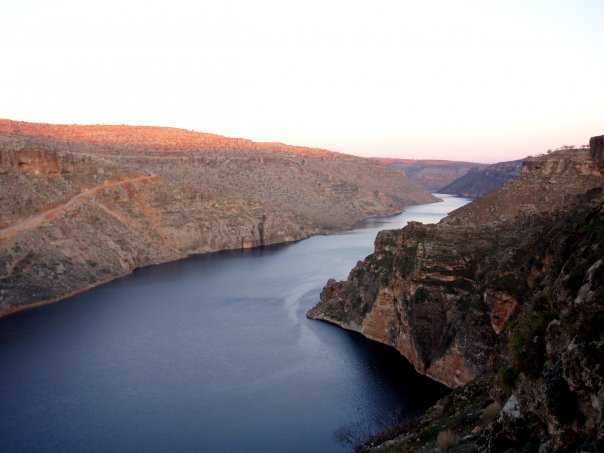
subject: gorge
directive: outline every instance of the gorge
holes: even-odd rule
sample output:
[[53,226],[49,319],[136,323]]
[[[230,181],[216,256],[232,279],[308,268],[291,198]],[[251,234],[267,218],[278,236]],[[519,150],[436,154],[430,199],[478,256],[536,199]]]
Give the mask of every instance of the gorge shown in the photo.
[[[304,418],[314,410],[297,398],[314,392],[327,399],[320,379],[291,380],[302,368],[334,385],[336,375],[351,373],[346,400],[363,399],[363,404],[345,409],[363,421],[399,405],[410,413],[434,402],[427,394],[441,395],[444,390],[406,370],[385,379],[398,389],[403,381],[419,386],[418,399],[382,391],[380,373],[358,374],[358,368],[373,367],[372,357],[387,354],[375,346],[359,363],[357,346],[335,360],[341,365],[332,370],[327,353],[316,368],[308,366],[325,344],[323,335],[343,335],[357,345],[366,345],[359,337],[302,319],[304,315],[343,327],[397,350],[420,373],[454,390],[425,413],[371,445],[376,451],[417,451],[438,448],[445,437],[460,451],[596,451],[604,446],[603,418],[604,226],[603,190],[604,136],[592,137],[589,149],[566,149],[525,159],[520,162],[497,164],[474,171],[450,162],[421,176],[424,185],[463,171],[471,188],[452,191],[483,196],[473,202],[428,194],[395,168],[376,161],[317,149],[256,142],[172,128],[50,125],[0,120],[0,316],[10,315],[0,325],[2,361],[7,365],[0,384],[12,392],[2,406],[5,433],[16,451],[25,448],[19,425],[30,426],[39,405],[45,419],[65,408],[65,418],[56,420],[84,437],[41,435],[28,446],[36,450],[50,440],[60,449],[88,445],[88,435],[98,440],[97,446],[115,446],[106,434],[74,420],[81,412],[119,432],[108,420],[141,420],[120,434],[133,434],[125,448],[140,448],[137,440],[163,424],[172,426],[167,444],[190,448],[199,425],[216,427],[201,406],[220,406],[221,433],[211,448],[219,448],[233,427],[226,422],[264,403],[249,398],[256,391],[268,401],[274,385],[300,386],[302,393],[287,386],[280,394],[288,413],[305,406]],[[265,426],[263,415],[255,412],[238,438],[243,443],[263,430],[274,433],[274,451],[280,451],[291,436],[305,438],[317,425],[300,422],[304,429],[280,436],[282,414]],[[199,373],[206,373],[209,394],[220,394],[225,374],[214,374],[221,367],[240,376],[226,394],[246,403],[195,398]],[[400,222],[376,235],[373,252],[347,272],[366,253],[377,228],[326,237],[318,237],[281,249],[269,246],[352,229],[369,216],[366,226]],[[263,265],[262,257],[279,257],[280,250],[290,251],[307,266],[296,270],[276,258],[277,265]],[[154,285],[167,278],[159,264],[201,254],[205,256],[174,263],[177,284]],[[333,447],[326,439],[335,427],[330,424],[317,445],[299,441],[308,451]],[[45,307],[21,314],[15,313],[81,293],[61,308]],[[186,417],[176,426],[157,413],[175,414],[173,403]],[[250,342],[249,362],[230,353],[242,343]],[[230,272],[214,272],[234,257],[243,259]],[[485,194],[485,179],[496,179],[500,187]],[[111,369],[97,381],[84,370]],[[102,396],[113,392],[124,398],[104,405]],[[455,199],[461,206],[436,223]],[[350,421],[325,409],[325,420]],[[79,318],[77,312],[94,305],[91,317]],[[82,397],[89,386],[98,388],[92,399]],[[401,212],[408,211],[389,220],[371,218]],[[72,393],[59,385],[65,380],[79,392]],[[438,218],[423,215],[429,210],[432,202]],[[43,365],[39,376],[29,365]],[[259,447],[272,437],[257,437]],[[117,280],[141,268],[131,279]],[[178,430],[188,433],[180,445]],[[115,280],[91,293],[84,291]],[[195,259],[208,265],[195,269]],[[321,239],[321,251],[312,248]]]

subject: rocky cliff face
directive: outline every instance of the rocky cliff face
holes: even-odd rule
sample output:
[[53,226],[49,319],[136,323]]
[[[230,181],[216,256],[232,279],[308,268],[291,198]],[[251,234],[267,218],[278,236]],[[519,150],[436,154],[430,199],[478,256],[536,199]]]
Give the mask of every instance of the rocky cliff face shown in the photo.
[[178,259],[191,254],[252,247],[297,240],[316,234],[347,228],[366,216],[398,212],[408,205],[435,201],[434,197],[415,186],[400,172],[368,160],[324,151],[273,144],[262,145],[249,141],[173,129],[99,126],[63,126],[8,122],[3,119],[0,123],[0,314],[58,299],[131,272],[138,267]]
[[[548,451],[575,451],[584,444],[601,445],[604,434],[602,422],[604,337],[602,328],[604,300],[602,265],[604,230],[601,160],[593,139],[591,151],[560,152],[527,160],[519,177],[498,190],[452,213],[437,225],[410,224],[401,230],[385,231],[377,235],[375,252],[353,269],[346,282],[329,281],[321,295],[321,302],[307,314],[312,318],[326,320],[397,348],[419,371],[451,387],[464,388],[476,379],[499,372],[510,399],[492,385],[487,393],[493,396],[477,409],[477,415],[497,397],[503,410],[486,428],[475,419],[452,421],[450,427],[481,451],[499,451],[532,443]],[[400,438],[400,445],[409,448],[411,440],[420,438],[412,433]],[[442,409],[430,423],[433,428],[443,416]]]

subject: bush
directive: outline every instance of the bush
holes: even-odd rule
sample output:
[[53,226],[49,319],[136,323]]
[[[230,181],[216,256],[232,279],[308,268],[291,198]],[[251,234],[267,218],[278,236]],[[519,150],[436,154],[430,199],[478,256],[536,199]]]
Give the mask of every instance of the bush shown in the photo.
[[518,320],[512,331],[509,344],[513,365],[517,372],[524,372],[527,376],[535,378],[539,375],[543,367],[545,351],[545,344],[544,337],[547,326],[553,317],[548,310],[540,311],[528,312],[522,318]]
[[506,365],[499,369],[498,375],[498,382],[500,386],[508,395],[511,394],[515,386],[518,375],[518,371],[512,366]]
[[426,289],[422,286],[421,286],[416,289],[414,296],[414,302],[419,303],[425,302],[426,301],[428,297],[428,293]]

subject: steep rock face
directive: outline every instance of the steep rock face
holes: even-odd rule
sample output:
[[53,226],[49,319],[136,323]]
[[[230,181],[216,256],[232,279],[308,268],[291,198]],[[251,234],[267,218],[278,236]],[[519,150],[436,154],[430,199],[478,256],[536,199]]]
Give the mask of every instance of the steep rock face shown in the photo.
[[437,190],[440,193],[452,194],[465,197],[477,198],[482,196],[491,191],[500,187],[517,176],[520,172],[522,168],[522,159],[517,161],[503,162],[481,167],[475,167],[470,169],[466,173],[450,183]]
[[[482,226],[428,225],[412,222],[402,230],[383,231],[378,234],[374,253],[354,268],[346,282],[329,281],[321,296],[321,303],[308,313],[311,318],[326,320],[358,331],[370,338],[395,347],[421,372],[451,387],[459,386],[492,369],[499,355],[499,336],[507,325],[518,304],[523,302],[524,285],[520,284],[521,276],[516,264],[525,249],[530,248],[547,230],[548,220],[539,215],[521,222],[502,222],[496,228],[492,225]],[[528,231],[532,233],[520,239],[521,234]]]
[[436,451],[439,446],[437,432],[449,433],[449,438],[456,437],[461,444],[456,447],[460,451],[499,452],[508,451],[575,452],[603,451],[604,446],[604,427],[602,404],[604,393],[604,245],[604,200],[601,194],[593,193],[579,198],[576,204],[554,214],[539,214],[548,219],[547,234],[533,244],[524,243],[525,253],[515,257],[515,267],[522,270],[518,294],[522,296],[498,339],[498,374],[487,373],[455,389],[414,422],[407,424],[412,427],[378,447],[374,451]]
[[602,177],[588,151],[572,153],[558,153],[528,160],[519,178],[481,199],[457,210],[437,225],[410,224],[401,230],[381,232],[376,239],[375,252],[354,268],[345,282],[330,281],[321,295],[321,302],[308,313],[309,317],[328,321],[361,332],[371,338],[397,348],[421,372],[451,387],[459,386],[496,367],[504,354],[502,350],[510,320],[525,302],[549,258],[543,249],[543,238],[548,236],[553,221],[558,221],[576,204],[578,196],[592,189],[601,190]]
[[[436,201],[434,197],[415,186],[400,172],[369,160],[318,150],[269,143],[266,148],[254,142],[174,129],[100,126],[59,126],[9,122],[2,120],[0,124],[0,315],[40,303],[59,299],[128,273],[139,267],[178,259],[191,254],[252,247],[298,240],[314,234],[343,229],[368,216],[398,212],[408,205]],[[167,149],[173,141],[174,149]]]
[[571,210],[561,221],[555,221],[549,231],[547,255],[549,263],[541,274],[541,282],[517,316],[509,334],[507,348],[509,364],[499,372],[514,393],[504,402],[504,409],[477,441],[480,451],[496,452],[526,444],[538,445],[543,452],[574,451],[601,451],[604,446],[604,425],[603,412],[604,390],[604,266],[604,206],[601,196]]

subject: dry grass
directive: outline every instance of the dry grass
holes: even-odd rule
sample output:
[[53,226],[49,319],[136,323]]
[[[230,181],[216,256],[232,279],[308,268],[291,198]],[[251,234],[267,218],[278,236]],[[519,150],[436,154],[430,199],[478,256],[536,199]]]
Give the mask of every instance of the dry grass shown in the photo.
[[451,448],[457,445],[459,441],[458,437],[456,433],[450,430],[446,430],[438,433],[437,438],[437,443],[440,451],[447,451]]
[[492,422],[499,413],[501,411],[502,407],[500,403],[495,401],[488,405],[483,411],[481,415],[480,420],[481,424],[486,425]]

